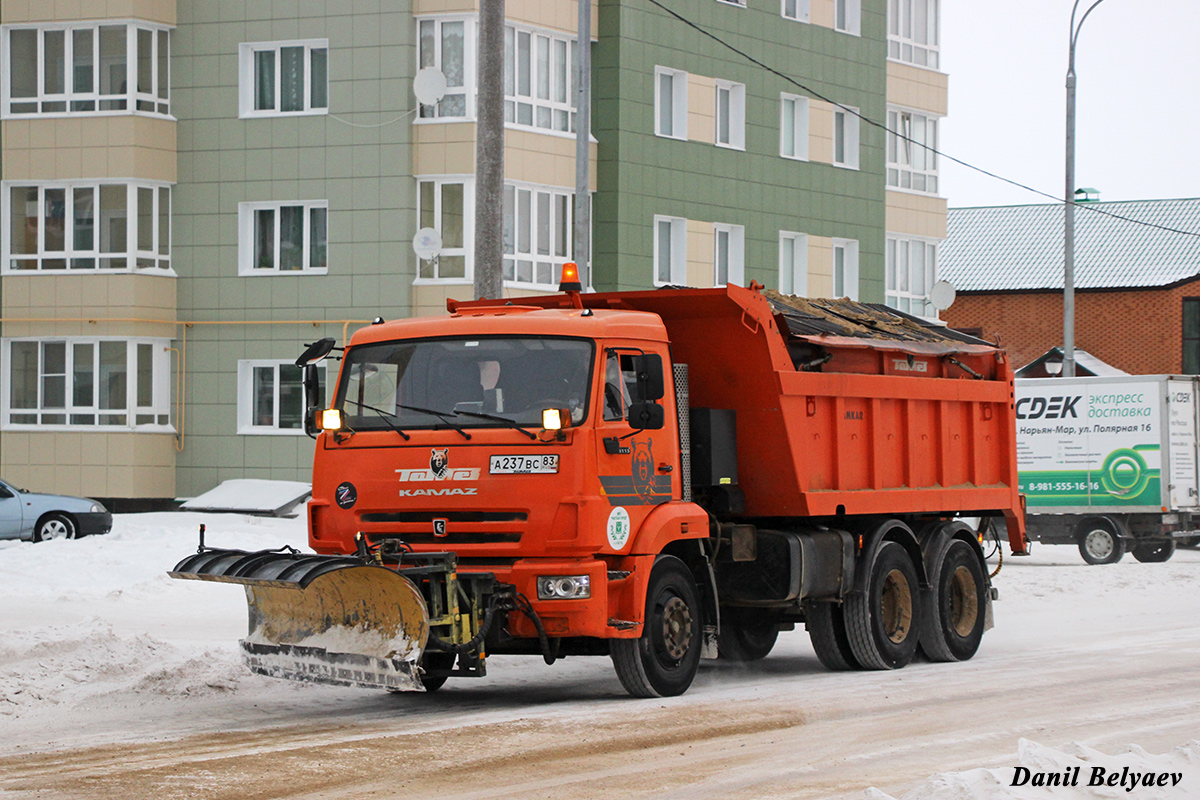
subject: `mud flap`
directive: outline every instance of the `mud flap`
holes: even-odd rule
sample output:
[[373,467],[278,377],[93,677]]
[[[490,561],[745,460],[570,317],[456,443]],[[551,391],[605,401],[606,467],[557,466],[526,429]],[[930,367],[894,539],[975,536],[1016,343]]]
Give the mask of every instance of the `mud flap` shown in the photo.
[[249,611],[249,634],[241,643],[244,663],[255,673],[308,682],[395,690],[424,691],[417,665],[429,637],[429,613],[419,590],[408,578],[386,567],[365,564],[355,558],[305,555],[292,553],[208,550],[183,560],[169,574],[175,578],[243,584]]

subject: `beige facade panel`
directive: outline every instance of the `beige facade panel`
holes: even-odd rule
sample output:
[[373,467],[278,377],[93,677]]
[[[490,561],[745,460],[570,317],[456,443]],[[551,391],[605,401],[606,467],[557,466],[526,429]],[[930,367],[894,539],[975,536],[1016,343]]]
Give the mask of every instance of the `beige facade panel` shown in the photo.
[[176,123],[172,120],[136,115],[72,117],[4,121],[0,126],[0,139],[4,148],[0,152],[4,180],[29,180],[33,181],[126,178],[162,181],[173,183],[177,181]]
[[174,338],[178,335],[176,294],[177,280],[168,276],[129,274],[43,274],[34,275],[7,274],[4,279],[2,304],[5,337],[49,336],[139,336]]
[[832,238],[809,235],[807,239],[808,245],[807,257],[808,261],[808,287],[807,296],[817,298],[827,298],[832,296],[833,290],[833,245]]
[[[506,19],[511,22],[573,34],[578,30],[578,4],[564,0],[506,0],[505,7]],[[478,0],[414,0],[412,14],[416,17],[447,14],[478,14]],[[593,0],[591,25],[592,39],[596,41],[599,23],[598,14],[598,3]]]
[[67,22],[87,20],[122,19],[135,19],[175,26],[177,19],[176,0],[1,0],[0,5],[0,18],[5,24]]
[[714,286],[715,270],[714,257],[715,235],[712,222],[688,220],[686,239],[686,282],[689,287],[710,287]]
[[687,131],[689,140],[703,142],[711,144],[715,142],[716,124],[716,110],[715,79],[699,75],[689,73],[687,89]]
[[887,100],[889,104],[927,112],[936,116],[945,116],[948,111],[948,75],[938,71],[909,65],[893,61],[887,61]]
[[810,0],[810,23],[833,29],[835,22],[835,0]]
[[176,455],[174,435],[125,432],[73,431],[5,431],[0,439],[0,461],[5,465],[5,477],[32,491],[94,497],[149,498],[172,498],[176,496],[175,477]]
[[830,103],[813,98],[809,102],[809,161],[833,164],[833,151],[834,106]]
[[[507,180],[559,187],[573,187],[575,183],[575,138],[507,127],[505,131],[505,176]],[[414,126],[413,171],[415,175],[452,175],[475,174],[475,123],[425,123]],[[590,146],[589,186],[595,192],[597,144],[593,142]]]
[[886,195],[886,230],[890,233],[896,233],[935,239],[945,239],[947,235],[947,201],[943,198],[899,191],[887,190]]

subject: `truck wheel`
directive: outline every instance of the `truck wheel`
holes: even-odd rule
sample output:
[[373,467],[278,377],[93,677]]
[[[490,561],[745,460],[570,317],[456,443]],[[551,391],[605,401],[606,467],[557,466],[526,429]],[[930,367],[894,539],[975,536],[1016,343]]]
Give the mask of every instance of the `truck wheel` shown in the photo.
[[1174,539],[1169,539],[1138,543],[1132,550],[1133,557],[1142,563],[1160,563],[1169,560],[1173,555],[1176,549],[1176,543]]
[[615,639],[610,641],[610,654],[619,679],[628,693],[636,697],[664,697],[681,695],[689,688],[697,672],[700,658],[703,620],[695,580],[684,562],[673,556],[660,556],[654,563],[649,580],[642,637],[635,639]]
[[761,660],[769,654],[777,641],[778,631],[776,625],[762,609],[729,607],[722,609],[720,630],[718,636],[718,657],[724,660],[746,662]]
[[860,668],[851,648],[845,627],[843,606],[835,603],[827,602],[815,602],[808,605],[806,612],[807,618],[807,627],[812,645],[818,658],[827,669],[835,671],[855,670]]
[[851,648],[858,663],[865,669],[896,669],[907,665],[914,655],[919,640],[920,614],[920,599],[917,572],[906,550],[898,543],[885,541],[879,549],[870,568],[866,591],[849,595],[845,603],[844,613],[847,633]]
[[923,610],[923,621],[920,637],[921,646],[927,657],[933,662],[947,662],[967,660],[973,657],[981,642],[984,631],[987,596],[987,584],[983,566],[972,547],[962,540],[951,540],[940,560],[930,571],[934,578],[932,595]]
[[1110,522],[1102,519],[1087,520],[1080,528],[1077,539],[1080,554],[1088,564],[1097,565],[1117,563],[1122,557],[1125,549],[1124,541],[1120,538]]

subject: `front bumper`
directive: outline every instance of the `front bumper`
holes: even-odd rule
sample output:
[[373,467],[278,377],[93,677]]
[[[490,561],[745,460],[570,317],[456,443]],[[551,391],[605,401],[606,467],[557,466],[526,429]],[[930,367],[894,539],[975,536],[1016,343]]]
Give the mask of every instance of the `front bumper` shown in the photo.
[[111,512],[106,511],[95,513],[78,513],[73,515],[77,524],[77,535],[81,536],[106,534],[111,531],[113,519]]

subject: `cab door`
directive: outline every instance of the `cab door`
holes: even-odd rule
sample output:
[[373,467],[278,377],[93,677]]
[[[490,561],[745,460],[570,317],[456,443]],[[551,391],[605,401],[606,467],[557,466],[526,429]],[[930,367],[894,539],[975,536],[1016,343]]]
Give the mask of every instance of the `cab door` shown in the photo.
[[17,538],[21,535],[23,514],[22,503],[18,493],[0,481],[0,539]]
[[668,369],[661,367],[662,378],[657,388],[647,385],[644,368],[656,358],[659,365],[670,364],[664,353],[639,347],[612,345],[604,349],[601,408],[596,429],[598,473],[601,486],[610,508],[607,529],[609,547],[618,552],[626,552],[629,541],[653,508],[675,498],[678,440],[673,403],[667,401],[673,391]]

